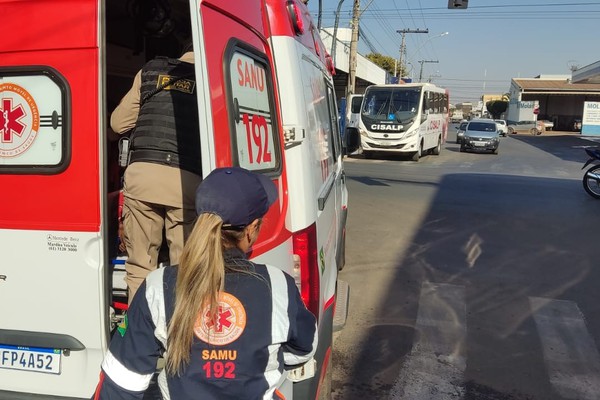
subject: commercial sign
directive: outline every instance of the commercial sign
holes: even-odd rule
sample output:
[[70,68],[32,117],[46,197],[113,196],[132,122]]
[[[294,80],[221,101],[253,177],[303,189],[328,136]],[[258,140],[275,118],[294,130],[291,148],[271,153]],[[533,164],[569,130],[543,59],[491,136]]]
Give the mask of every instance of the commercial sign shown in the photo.
[[590,102],[586,101],[584,104],[581,132],[582,135],[600,135],[600,102]]
[[529,101],[519,101],[516,99],[511,99],[509,103],[508,109],[507,120],[509,123],[528,122],[532,123],[537,120],[537,115],[536,110],[539,110],[539,103],[537,100]]

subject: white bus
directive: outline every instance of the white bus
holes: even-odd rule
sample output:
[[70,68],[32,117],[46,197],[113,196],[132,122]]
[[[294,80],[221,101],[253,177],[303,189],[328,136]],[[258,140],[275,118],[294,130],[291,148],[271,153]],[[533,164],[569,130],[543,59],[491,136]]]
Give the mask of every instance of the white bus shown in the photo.
[[442,146],[446,139],[449,115],[448,93],[446,89],[438,87],[430,83],[411,83],[403,84],[372,85],[367,88],[363,98],[359,128],[362,152],[366,158],[372,157],[375,152],[398,153],[410,155],[413,161],[418,161],[421,156],[429,152],[437,155],[441,152]]

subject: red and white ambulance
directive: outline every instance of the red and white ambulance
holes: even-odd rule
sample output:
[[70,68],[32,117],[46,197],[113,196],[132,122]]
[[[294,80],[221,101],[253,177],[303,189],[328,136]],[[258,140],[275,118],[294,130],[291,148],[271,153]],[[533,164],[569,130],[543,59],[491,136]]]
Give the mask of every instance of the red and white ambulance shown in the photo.
[[300,0],[0,0],[3,22],[0,46],[0,337],[0,399],[90,399],[97,383],[100,365],[119,315],[119,292],[117,236],[117,212],[120,175],[117,142],[109,141],[109,114],[129,87],[135,74],[147,60],[157,55],[179,56],[179,37],[190,34],[194,44],[203,174],[217,167],[236,165],[266,174],[280,187],[279,203],[266,216],[259,241],[252,252],[253,259],[281,267],[296,278],[305,303],[319,320],[319,347],[314,361],[291,373],[280,389],[290,399],[329,398],[331,379],[332,330],[344,324],[349,287],[338,279],[338,271],[343,267],[348,196],[345,182],[332,76],[333,67],[306,6]]

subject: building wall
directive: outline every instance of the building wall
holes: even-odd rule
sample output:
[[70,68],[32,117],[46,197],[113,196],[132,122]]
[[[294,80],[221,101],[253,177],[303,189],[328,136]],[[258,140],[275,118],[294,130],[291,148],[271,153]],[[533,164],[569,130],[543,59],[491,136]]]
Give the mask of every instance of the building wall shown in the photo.
[[580,95],[572,95],[550,94],[543,95],[537,94],[528,94],[525,92],[522,97],[523,100],[535,100],[539,101],[539,106],[540,112],[538,115],[538,120],[545,119],[550,120],[554,122],[555,130],[559,130],[568,131],[572,130],[574,119],[582,119],[584,103],[586,101],[600,101],[600,94]]

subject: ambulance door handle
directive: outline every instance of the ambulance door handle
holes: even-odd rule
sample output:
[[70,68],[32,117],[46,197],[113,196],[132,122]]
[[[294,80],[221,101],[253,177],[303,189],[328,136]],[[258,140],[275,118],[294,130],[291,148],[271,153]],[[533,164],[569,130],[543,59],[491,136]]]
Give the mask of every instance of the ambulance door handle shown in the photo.
[[335,173],[330,175],[324,186],[320,192],[319,191],[318,201],[318,205],[319,211],[323,211],[325,207],[325,204],[330,193],[335,184],[337,177],[337,173]]
[[239,103],[237,98],[234,98],[233,101],[233,111],[234,117],[236,124],[239,124],[240,120],[240,110]]
[[306,136],[305,130],[300,127],[285,125],[283,128],[284,143],[285,149],[290,149],[288,148],[294,147],[302,143]]

